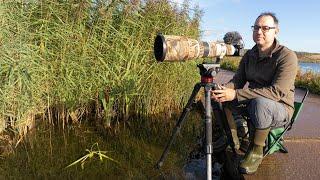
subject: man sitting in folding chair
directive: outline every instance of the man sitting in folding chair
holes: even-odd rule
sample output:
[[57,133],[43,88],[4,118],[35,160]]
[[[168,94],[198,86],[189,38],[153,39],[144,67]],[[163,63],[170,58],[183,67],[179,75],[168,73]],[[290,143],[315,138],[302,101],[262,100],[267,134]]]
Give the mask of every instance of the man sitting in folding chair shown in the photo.
[[[220,90],[213,90],[212,97],[215,101],[224,102],[224,107],[233,137],[234,143],[237,144],[236,128],[232,114],[246,114],[249,118],[254,127],[254,133],[247,152],[244,159],[240,162],[240,172],[250,174],[256,172],[263,159],[263,149],[267,137],[271,127],[280,127],[289,123],[294,111],[294,83],[298,68],[298,61],[295,53],[287,48],[279,44],[276,38],[279,31],[278,20],[273,13],[262,13],[256,20],[252,27],[253,33],[253,39],[256,45],[243,56],[238,69],[232,80],[225,85],[221,86]],[[244,88],[247,82],[249,82],[248,88]]]

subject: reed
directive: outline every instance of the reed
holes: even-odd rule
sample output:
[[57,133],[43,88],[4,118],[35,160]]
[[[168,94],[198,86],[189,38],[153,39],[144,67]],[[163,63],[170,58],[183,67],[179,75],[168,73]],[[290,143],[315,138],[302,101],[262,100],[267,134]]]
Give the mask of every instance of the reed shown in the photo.
[[158,121],[150,121],[150,119],[135,119],[135,121],[131,121],[130,128],[121,126],[121,133],[116,134],[110,133],[103,137],[91,126],[86,123],[68,125],[68,128],[63,129],[45,122],[40,123],[36,130],[26,134],[25,138],[15,149],[15,153],[6,157],[0,156],[0,179],[7,179],[83,179],[89,177],[89,179],[155,179],[163,178],[170,179],[174,177],[182,179],[182,167],[187,162],[188,153],[196,148],[196,144],[199,140],[200,131],[204,123],[198,114],[191,113],[186,124],[185,123],[170,152],[168,157],[160,171],[154,168],[154,167],[170,137],[174,124],[173,120],[164,122]]
[[36,117],[40,116],[51,122],[56,119],[65,123],[71,120],[76,121],[92,116],[92,111],[99,115],[106,126],[110,126],[115,119],[126,119],[133,114],[154,115],[166,112],[170,115],[174,109],[179,109],[185,101],[198,77],[194,62],[175,64],[157,64],[153,57],[153,40],[157,33],[183,35],[198,39],[200,34],[199,27],[201,12],[197,7],[191,12],[187,1],[180,7],[165,0],[108,1],[104,0],[74,0],[66,1],[48,0],[20,1],[19,0],[0,3],[0,75],[1,79],[0,86],[0,122],[2,129],[9,123],[18,132],[33,126]]

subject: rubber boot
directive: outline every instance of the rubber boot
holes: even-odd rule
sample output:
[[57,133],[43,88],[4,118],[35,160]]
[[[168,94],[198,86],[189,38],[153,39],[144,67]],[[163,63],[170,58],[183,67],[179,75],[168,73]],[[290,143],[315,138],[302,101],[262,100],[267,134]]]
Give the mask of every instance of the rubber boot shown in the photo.
[[240,150],[246,153],[248,151],[250,144],[251,141],[253,141],[254,134],[255,130],[253,126],[250,122],[249,120],[247,123],[247,132],[246,136],[242,137],[242,139],[240,145]]
[[249,148],[249,149],[246,154],[244,159],[240,164],[240,165],[239,169],[241,173],[248,174],[252,174],[256,172],[258,168],[262,161],[263,157],[263,148],[265,145],[265,141],[267,137],[270,130],[270,128],[266,128],[268,129],[256,129],[254,136],[254,139]]
[[240,146],[239,137],[238,139],[237,131],[237,127],[231,111],[228,109],[226,108],[224,109],[225,111],[228,123],[231,133],[232,137],[235,147],[236,150],[239,150]]

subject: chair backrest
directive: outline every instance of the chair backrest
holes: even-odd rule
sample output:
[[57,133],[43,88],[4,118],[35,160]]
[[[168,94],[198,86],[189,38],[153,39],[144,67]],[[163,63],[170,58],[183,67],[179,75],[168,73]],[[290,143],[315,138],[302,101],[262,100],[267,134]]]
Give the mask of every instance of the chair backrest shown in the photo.
[[310,91],[306,88],[302,88],[305,90],[305,93],[301,101],[299,102],[295,101],[294,104],[294,106],[295,110],[293,115],[291,119],[290,126],[288,130],[290,130],[292,125],[296,120],[303,107],[304,100],[305,100],[309,92]]
[[291,120],[293,122],[297,119],[298,115],[302,109],[303,105],[303,102],[294,102],[294,106],[295,110]]

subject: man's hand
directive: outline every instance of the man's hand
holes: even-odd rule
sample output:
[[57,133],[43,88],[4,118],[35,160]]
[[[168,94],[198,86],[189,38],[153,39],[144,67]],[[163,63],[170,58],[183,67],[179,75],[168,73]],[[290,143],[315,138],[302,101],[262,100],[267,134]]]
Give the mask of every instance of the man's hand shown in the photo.
[[219,86],[220,88],[221,89],[212,91],[212,99],[213,99],[218,102],[220,102],[231,101],[235,99],[236,95],[236,91],[233,89],[227,88],[223,86]]

